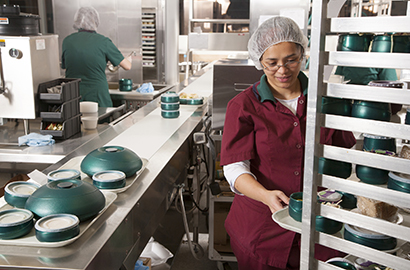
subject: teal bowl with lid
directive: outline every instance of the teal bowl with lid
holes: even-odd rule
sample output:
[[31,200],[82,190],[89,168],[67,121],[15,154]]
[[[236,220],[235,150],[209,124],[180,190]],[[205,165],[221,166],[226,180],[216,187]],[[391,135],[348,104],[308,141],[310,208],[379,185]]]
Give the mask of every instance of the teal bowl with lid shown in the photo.
[[6,185],[4,192],[4,198],[7,203],[12,206],[19,208],[24,208],[27,200],[31,195],[33,193],[40,187],[40,185],[32,182],[22,181],[15,181],[17,182],[12,182]]
[[180,103],[186,105],[199,105],[203,104],[203,97],[198,97],[200,98],[180,98]]
[[68,240],[79,235],[80,231],[79,225],[80,223],[79,219],[75,215],[62,213],[64,214],[56,214],[43,217],[38,220],[35,224],[35,234],[38,241],[43,242],[58,242]]
[[33,213],[28,210],[24,209],[9,209],[7,210],[0,211],[0,239],[6,240],[19,238],[24,236],[28,234],[32,229],[34,225],[34,220],[33,222],[34,217]]
[[357,100],[353,102],[351,116],[353,117],[373,120],[386,121],[390,121],[391,115],[391,113],[390,104],[386,103],[367,101],[363,101]]
[[161,110],[161,116],[164,118],[171,119],[178,118],[180,115],[180,111],[178,110],[171,111],[167,110]]
[[339,35],[338,40],[337,51],[350,51],[367,52],[369,49],[373,34],[343,34]]
[[179,110],[180,106],[180,103],[161,103],[161,109],[163,110],[172,111]]
[[103,171],[95,173],[92,178],[93,180],[93,185],[100,189],[116,189],[124,187],[126,184],[126,178],[125,173],[115,170],[106,170],[108,171]]
[[105,146],[96,149],[87,154],[81,163],[80,167],[81,171],[88,175],[91,179],[95,173],[102,171],[111,170],[116,170],[124,172],[127,178],[134,175],[137,171],[141,169],[143,164],[141,159],[136,153],[129,149],[124,147],[118,146]]
[[370,50],[372,52],[377,52],[388,53],[392,52],[393,48],[393,36],[391,35],[375,35],[371,43]]
[[394,138],[382,136],[367,134],[363,134],[363,150],[366,151],[373,152],[377,150],[386,150],[391,152],[396,153],[396,139]]
[[55,214],[65,213],[75,215],[82,221],[87,220],[97,215],[105,206],[105,197],[99,189],[93,185],[84,181],[73,179],[68,180],[59,180],[50,182],[37,189],[28,199],[25,206],[26,209],[31,211],[38,217],[43,217]]
[[160,99],[161,101],[161,103],[178,103],[180,102],[180,98],[178,94],[176,92],[172,91],[165,92],[167,93],[162,94]]
[[387,187],[390,189],[407,193],[410,193],[410,175],[406,174],[393,172],[389,172],[388,175],[388,183]]
[[386,251],[395,249],[397,245],[397,239],[393,237],[385,235],[380,234],[366,229],[351,225],[345,223],[344,228],[344,239],[359,244],[382,251]]

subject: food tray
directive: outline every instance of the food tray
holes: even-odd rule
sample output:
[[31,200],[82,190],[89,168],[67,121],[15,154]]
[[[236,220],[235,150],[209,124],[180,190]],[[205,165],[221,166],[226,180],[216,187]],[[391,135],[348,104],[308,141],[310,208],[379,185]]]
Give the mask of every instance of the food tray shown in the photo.
[[[139,177],[145,169],[148,163],[148,159],[141,158],[143,164],[140,170],[136,172],[136,174],[132,176],[126,178],[126,184],[124,187],[116,189],[102,189],[102,191],[106,191],[116,193],[120,193],[126,191],[130,186],[135,185]],[[81,163],[85,156],[79,156],[74,158],[73,158],[59,168],[60,169],[75,169],[81,172],[81,179],[86,182],[93,184],[93,180],[88,176],[80,170]]]
[[302,232],[302,224],[303,223],[295,221],[292,217],[291,218],[288,212],[288,207],[286,207],[276,212],[272,215],[272,219],[280,226],[285,229],[300,233]]
[[[26,246],[35,247],[61,247],[70,244],[79,238],[105,211],[115,200],[117,198],[117,194],[112,192],[103,191],[106,201],[106,205],[99,213],[95,218],[81,222],[79,226],[80,228],[80,233],[75,237],[67,240],[56,242],[42,242],[38,241],[35,235],[35,229],[33,228],[30,233],[22,237],[16,239],[4,240],[0,240],[0,245]],[[14,208],[5,202],[4,197],[0,197],[0,210],[14,209]]]
[[[38,87],[39,99],[43,102],[56,104],[60,104],[80,96],[79,89],[79,84],[82,79],[63,78],[59,78],[48,82],[40,83]],[[56,86],[60,85],[64,83],[61,90],[61,93],[48,93],[47,89]]]

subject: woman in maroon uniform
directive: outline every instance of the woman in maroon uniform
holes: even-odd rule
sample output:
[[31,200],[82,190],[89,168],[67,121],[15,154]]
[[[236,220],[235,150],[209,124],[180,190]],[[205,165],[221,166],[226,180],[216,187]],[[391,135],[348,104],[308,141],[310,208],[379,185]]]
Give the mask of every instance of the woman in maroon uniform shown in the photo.
[[[249,55],[258,69],[263,69],[264,73],[260,80],[231,100],[228,104],[223,134],[221,154],[221,163],[224,167],[225,176],[236,194],[225,224],[240,270],[299,269],[300,235],[282,228],[272,220],[272,214],[288,204],[290,193],[302,191],[303,181],[308,78],[300,69],[307,43],[307,39],[294,21],[285,17],[274,17],[262,23],[249,40],[248,47]],[[322,128],[321,133],[321,143],[343,147],[351,148],[356,142],[352,133]],[[323,260],[339,255],[339,252],[323,247],[316,247],[316,258]]]

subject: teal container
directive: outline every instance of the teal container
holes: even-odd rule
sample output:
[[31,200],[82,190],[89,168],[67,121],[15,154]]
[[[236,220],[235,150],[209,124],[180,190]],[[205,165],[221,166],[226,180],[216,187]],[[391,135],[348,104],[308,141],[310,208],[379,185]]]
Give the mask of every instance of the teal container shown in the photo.
[[333,261],[328,263],[339,267],[343,269],[352,270],[357,270],[357,268],[355,266],[348,262],[342,261]]
[[15,181],[17,182],[12,182],[6,185],[4,192],[4,198],[7,203],[12,206],[19,208],[24,208],[27,200],[31,194],[35,192],[35,191],[41,186],[32,182],[22,181]]
[[80,180],[71,179],[69,180],[59,180],[50,182],[42,186],[33,193],[28,199],[25,206],[26,209],[31,211],[39,218],[55,214],[65,213],[75,215],[82,221],[87,220],[97,215],[105,206],[105,197],[101,191],[93,185]]
[[171,119],[178,118],[180,115],[180,111],[178,110],[171,111],[165,110],[161,110],[161,116],[164,118]]
[[373,34],[342,34],[344,35],[339,35],[337,49],[337,51],[350,51],[367,52],[369,49]]
[[122,91],[132,91],[133,86],[133,82],[132,79],[127,79],[123,78],[119,80],[119,90]]
[[393,35],[393,52],[396,53],[409,53],[410,51],[410,36],[408,35]]
[[116,189],[124,187],[126,184],[126,178],[124,173],[120,171],[109,170],[107,171],[103,171],[95,173],[92,178],[94,186],[95,186],[100,189]]
[[321,157],[319,158],[318,167],[318,171],[320,174],[324,174],[333,176],[346,179],[346,178],[350,177],[352,170],[352,164],[346,162],[323,158],[325,157]]
[[344,209],[353,209],[357,207],[357,199],[355,195],[348,193],[340,191],[336,191],[342,195],[342,201],[339,205]]
[[357,164],[356,167],[356,174],[357,176],[362,182],[375,185],[380,185],[385,184],[388,182],[389,176],[388,178],[389,171],[381,169],[371,167]]
[[101,171],[112,170],[116,170],[121,171],[125,173],[126,177],[129,177],[133,175],[142,168],[142,160],[136,153],[129,149],[119,146],[105,146],[96,149],[89,153],[82,161],[80,167],[82,172],[86,173],[90,178],[96,173]]
[[41,242],[58,242],[68,240],[79,235],[80,231],[79,226],[79,219],[75,215],[67,214],[57,214],[44,217],[38,220],[35,225],[36,235],[37,240]]
[[364,139],[363,140],[363,150],[366,151],[386,150],[392,152],[396,153],[396,142],[395,138],[380,136],[368,134],[363,134]]
[[352,105],[352,100],[348,99],[337,98],[331,97],[322,97],[321,113],[336,115],[346,116],[350,116],[351,115]]
[[172,111],[179,110],[180,106],[180,103],[161,103],[161,109],[163,110]]
[[172,91],[169,91],[161,95],[161,103],[179,103],[180,101],[179,95],[176,93]]
[[203,104],[203,97],[199,98],[189,98],[185,99],[183,98],[180,99],[180,103],[186,105],[199,105]]
[[316,216],[316,223],[315,227],[317,231],[322,232],[329,234],[334,234],[340,231],[343,227],[343,223],[321,216]]
[[6,210],[0,211],[0,239],[6,240],[19,238],[29,233],[32,229],[34,225],[33,221],[34,217],[33,213],[27,210],[23,209],[10,209]]
[[391,189],[398,191],[404,192],[406,193],[410,193],[410,175],[400,173],[390,172],[389,171],[388,178],[388,188]]
[[353,117],[373,120],[386,121],[390,121],[391,116],[391,112],[390,105],[391,104],[385,103],[366,101],[354,101],[352,108],[351,116]]
[[344,229],[345,227],[344,234],[344,239],[362,245],[379,250],[385,251],[394,249],[397,245],[397,240],[396,238],[371,232],[365,229],[357,228],[359,227],[348,225],[350,224],[345,224]]
[[391,35],[377,35],[375,36],[374,36],[372,41],[370,51],[373,52],[377,52],[388,53],[392,52],[393,48],[393,36]]

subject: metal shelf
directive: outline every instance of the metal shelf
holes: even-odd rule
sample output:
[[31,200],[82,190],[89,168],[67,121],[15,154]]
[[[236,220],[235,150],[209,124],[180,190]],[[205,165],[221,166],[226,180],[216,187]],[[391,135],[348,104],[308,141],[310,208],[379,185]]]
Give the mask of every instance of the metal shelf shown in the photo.
[[410,54],[398,53],[387,53],[365,52],[349,52],[333,51],[329,52],[328,59],[328,64],[331,65],[341,66],[364,67],[388,68],[405,69],[410,69]]
[[346,18],[332,18],[330,30],[335,33],[371,33],[394,32],[403,33],[410,32],[409,26],[410,24],[410,17],[406,16],[376,16],[372,17],[368,17]]

